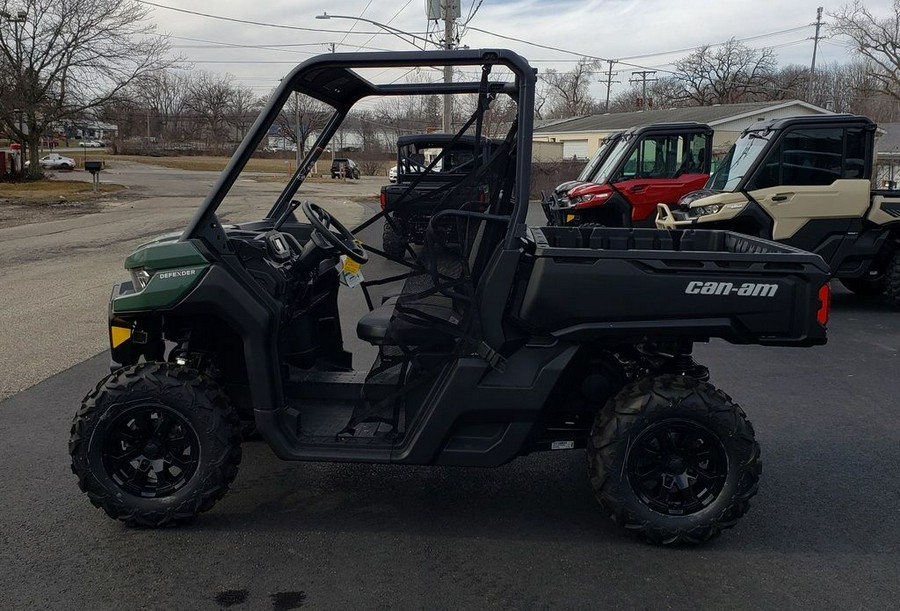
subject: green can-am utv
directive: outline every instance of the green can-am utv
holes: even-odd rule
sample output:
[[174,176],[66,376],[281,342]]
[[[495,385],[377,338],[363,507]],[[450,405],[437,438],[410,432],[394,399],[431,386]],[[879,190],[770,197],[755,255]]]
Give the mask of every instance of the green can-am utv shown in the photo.
[[[238,469],[242,427],[252,426],[282,460],[493,467],[534,451],[586,449],[589,480],[601,505],[617,523],[658,543],[701,542],[736,524],[756,492],[761,466],[753,430],[739,406],[708,382],[708,370],[691,358],[692,343],[718,337],[736,343],[807,346],[825,343],[829,296],[826,269],[820,257],[760,239],[719,231],[527,226],[535,72],[523,58],[507,50],[463,50],[447,52],[331,54],[305,61],[285,78],[184,232],[144,244],[125,260],[131,279],[115,285],[108,312],[113,372],[88,393],[74,420],[69,448],[80,488],[111,517],[146,527],[185,522],[210,509],[226,492]],[[439,95],[467,96],[475,110],[455,135],[478,143],[495,98],[506,95],[518,109],[501,144],[450,189],[433,215],[422,249],[411,260],[391,257],[359,239],[384,220],[375,200],[371,215],[350,230],[323,206],[294,197],[353,106],[381,97]],[[263,218],[242,223],[220,206],[230,192],[242,188],[236,179],[291,95],[309,96],[331,107],[331,115],[308,154]],[[481,78],[455,83],[389,83],[394,70],[448,65],[480,72]],[[354,317],[348,300],[365,298],[367,313]],[[474,210],[468,205],[487,183],[489,199]],[[345,340],[342,323],[354,328],[358,339]],[[455,222],[452,241],[437,228]],[[441,162],[435,158],[422,176]]]

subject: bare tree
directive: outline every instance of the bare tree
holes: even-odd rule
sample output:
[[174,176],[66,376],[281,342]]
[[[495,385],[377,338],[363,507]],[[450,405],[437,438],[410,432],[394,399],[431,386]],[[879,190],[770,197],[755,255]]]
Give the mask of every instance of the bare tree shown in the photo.
[[[38,152],[41,139],[51,126],[67,119],[80,119],[115,97],[135,80],[168,64],[165,57],[168,47],[165,39],[155,34],[154,26],[147,21],[148,9],[132,0],[26,0],[16,5],[25,9],[25,20],[0,20],[0,124],[6,132],[27,144],[31,176],[39,175]],[[10,12],[7,2],[3,0],[3,12]]]
[[547,86],[544,96],[545,100],[541,104],[541,116],[547,118],[563,118],[589,114],[595,111],[597,107],[596,101],[590,96],[589,89],[592,78],[599,69],[598,61],[582,58],[572,69],[566,72],[560,72],[555,69],[549,69],[539,76]]
[[228,113],[226,116],[226,123],[234,128],[234,140],[242,140],[246,134],[247,129],[253,122],[257,115],[261,104],[259,99],[250,87],[242,85],[233,86],[231,98],[228,105]]
[[[655,109],[669,108],[692,105],[683,98],[680,81],[671,77],[663,77],[647,85],[648,109]],[[642,106],[643,89],[641,85],[634,85],[613,97],[610,103],[610,112],[626,112],[640,110]]]
[[877,18],[860,1],[856,0],[852,4],[844,5],[835,13],[831,15],[832,21],[830,28],[832,33],[848,37],[852,42],[857,53],[866,60],[866,73],[876,84],[878,92],[900,101],[900,0],[894,0],[892,4],[892,13],[885,18]]
[[141,101],[145,106],[144,113],[155,119],[154,124],[156,128],[153,132],[160,135],[165,139],[182,139],[187,126],[184,122],[187,111],[186,104],[191,94],[191,76],[181,71],[167,70],[161,70],[149,75],[135,84],[133,97]]
[[304,94],[294,94],[282,109],[276,120],[275,124],[280,136],[289,140],[296,144],[301,157],[305,155],[308,138],[323,129],[332,110],[328,105]]
[[230,74],[222,75],[205,72],[200,72],[195,75],[190,84],[188,97],[185,102],[185,106],[203,126],[203,133],[208,144],[221,145],[227,140],[226,120],[233,101],[234,93],[233,78]]
[[772,75],[778,62],[771,48],[753,49],[733,38],[717,48],[705,44],[686,57],[674,63],[679,73],[674,77],[680,81],[682,90],[681,97],[690,103],[697,105],[726,104],[767,98]]

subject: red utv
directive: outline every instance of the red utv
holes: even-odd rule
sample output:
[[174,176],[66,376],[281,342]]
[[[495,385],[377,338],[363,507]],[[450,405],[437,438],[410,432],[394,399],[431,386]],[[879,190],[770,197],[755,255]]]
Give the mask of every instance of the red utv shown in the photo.
[[654,226],[657,203],[676,203],[682,195],[701,188],[709,178],[713,130],[707,125],[694,122],[660,123],[632,128],[607,141],[608,145],[587,167],[593,168],[591,176],[584,176],[585,182],[563,184],[550,197],[543,205],[550,225],[579,225],[588,223],[609,226]]

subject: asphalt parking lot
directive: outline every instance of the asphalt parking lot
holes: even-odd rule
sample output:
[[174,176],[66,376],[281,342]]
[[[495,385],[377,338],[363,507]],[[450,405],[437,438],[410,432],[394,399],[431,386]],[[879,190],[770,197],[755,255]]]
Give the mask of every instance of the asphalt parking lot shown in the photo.
[[[719,342],[697,347],[696,356],[710,367],[713,381],[746,409],[762,446],[764,467],[760,491],[749,514],[720,538],[700,548],[659,549],[632,538],[602,516],[590,493],[583,451],[533,455],[493,470],[279,462],[263,442],[247,442],[239,476],[228,496],[191,526],[155,531],[126,528],[93,508],[77,489],[67,454],[68,429],[81,398],[107,371],[106,354],[83,357],[67,350],[73,365],[0,403],[0,567],[0,609],[371,609],[550,609],[893,608],[900,593],[900,485],[895,466],[900,463],[900,416],[898,410],[900,355],[900,316],[879,299],[859,299],[836,286],[829,345],[808,350],[734,346]],[[102,345],[105,331],[102,313],[78,324]],[[131,249],[136,236],[107,249]],[[46,323],[59,334],[59,320]],[[121,258],[110,275],[121,274]]]

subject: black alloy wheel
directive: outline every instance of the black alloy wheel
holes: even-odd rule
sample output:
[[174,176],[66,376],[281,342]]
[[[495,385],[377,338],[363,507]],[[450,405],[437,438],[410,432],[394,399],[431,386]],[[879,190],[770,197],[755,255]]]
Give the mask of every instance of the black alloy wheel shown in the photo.
[[629,448],[626,460],[628,477],[635,494],[652,510],[668,515],[688,515],[698,512],[713,502],[722,491],[728,474],[728,458],[722,443],[705,427],[690,420],[672,419],[658,422],[644,430]]
[[196,472],[200,459],[200,444],[199,439],[191,424],[177,413],[163,406],[150,403],[141,403],[124,410],[115,417],[107,430],[102,446],[102,463],[108,476],[126,493],[145,498],[165,498],[184,486]]

